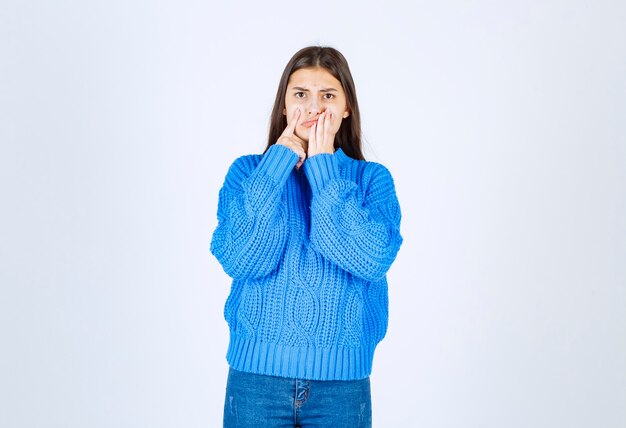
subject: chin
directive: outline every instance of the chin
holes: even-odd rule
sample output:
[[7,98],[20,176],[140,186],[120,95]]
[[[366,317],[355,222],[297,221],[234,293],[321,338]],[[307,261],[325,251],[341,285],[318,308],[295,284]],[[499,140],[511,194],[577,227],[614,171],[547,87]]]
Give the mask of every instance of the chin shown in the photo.
[[295,135],[304,141],[308,143],[309,139],[309,135],[303,136],[296,132]]

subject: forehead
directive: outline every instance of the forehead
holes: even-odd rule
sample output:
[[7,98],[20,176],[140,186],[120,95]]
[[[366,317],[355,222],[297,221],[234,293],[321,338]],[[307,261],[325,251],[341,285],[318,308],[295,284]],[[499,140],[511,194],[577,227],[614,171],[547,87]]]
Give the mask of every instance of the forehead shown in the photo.
[[328,88],[332,87],[338,90],[342,90],[341,84],[327,69],[319,67],[314,68],[304,68],[297,70],[291,74],[288,83],[288,87],[297,86],[310,88],[312,89],[322,87]]

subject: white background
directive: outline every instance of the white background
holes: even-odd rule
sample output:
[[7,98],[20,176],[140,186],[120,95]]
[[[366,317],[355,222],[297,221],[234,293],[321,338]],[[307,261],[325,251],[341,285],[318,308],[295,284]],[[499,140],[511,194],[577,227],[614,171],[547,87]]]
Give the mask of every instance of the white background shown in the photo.
[[337,47],[349,60],[360,101],[367,158],[385,164],[394,176],[403,214],[404,244],[388,276],[391,314],[388,334],[377,350],[372,378],[374,427],[546,427],[626,427],[626,4],[622,1],[423,1],[388,4],[358,1],[340,2],[77,1],[4,1],[0,7],[0,351],[0,427],[219,427],[221,422],[226,374],[227,329],[222,310],[231,282],[208,250],[215,224],[218,192],[230,163],[239,155],[263,151],[271,109],[281,71],[296,50],[315,43]]

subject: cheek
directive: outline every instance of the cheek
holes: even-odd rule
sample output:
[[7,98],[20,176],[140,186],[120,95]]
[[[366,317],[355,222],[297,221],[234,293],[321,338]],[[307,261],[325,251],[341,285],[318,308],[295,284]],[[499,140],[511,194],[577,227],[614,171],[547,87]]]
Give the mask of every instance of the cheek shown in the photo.
[[287,123],[290,124],[292,120],[294,112],[299,107],[297,106],[291,105],[293,106],[286,106],[285,108]]
[[341,126],[343,121],[341,116],[334,113],[336,116],[333,120],[333,127],[332,127],[336,134]]
[[293,112],[297,107],[297,105],[291,104],[287,104],[285,107],[286,111],[289,113],[293,113]]

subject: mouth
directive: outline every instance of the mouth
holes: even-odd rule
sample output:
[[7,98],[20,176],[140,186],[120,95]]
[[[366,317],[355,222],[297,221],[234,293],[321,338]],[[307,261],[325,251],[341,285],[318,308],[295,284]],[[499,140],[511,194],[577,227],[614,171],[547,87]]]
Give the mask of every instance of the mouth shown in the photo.
[[310,127],[314,124],[317,123],[317,119],[315,120],[313,120],[301,123],[302,126],[306,127]]

